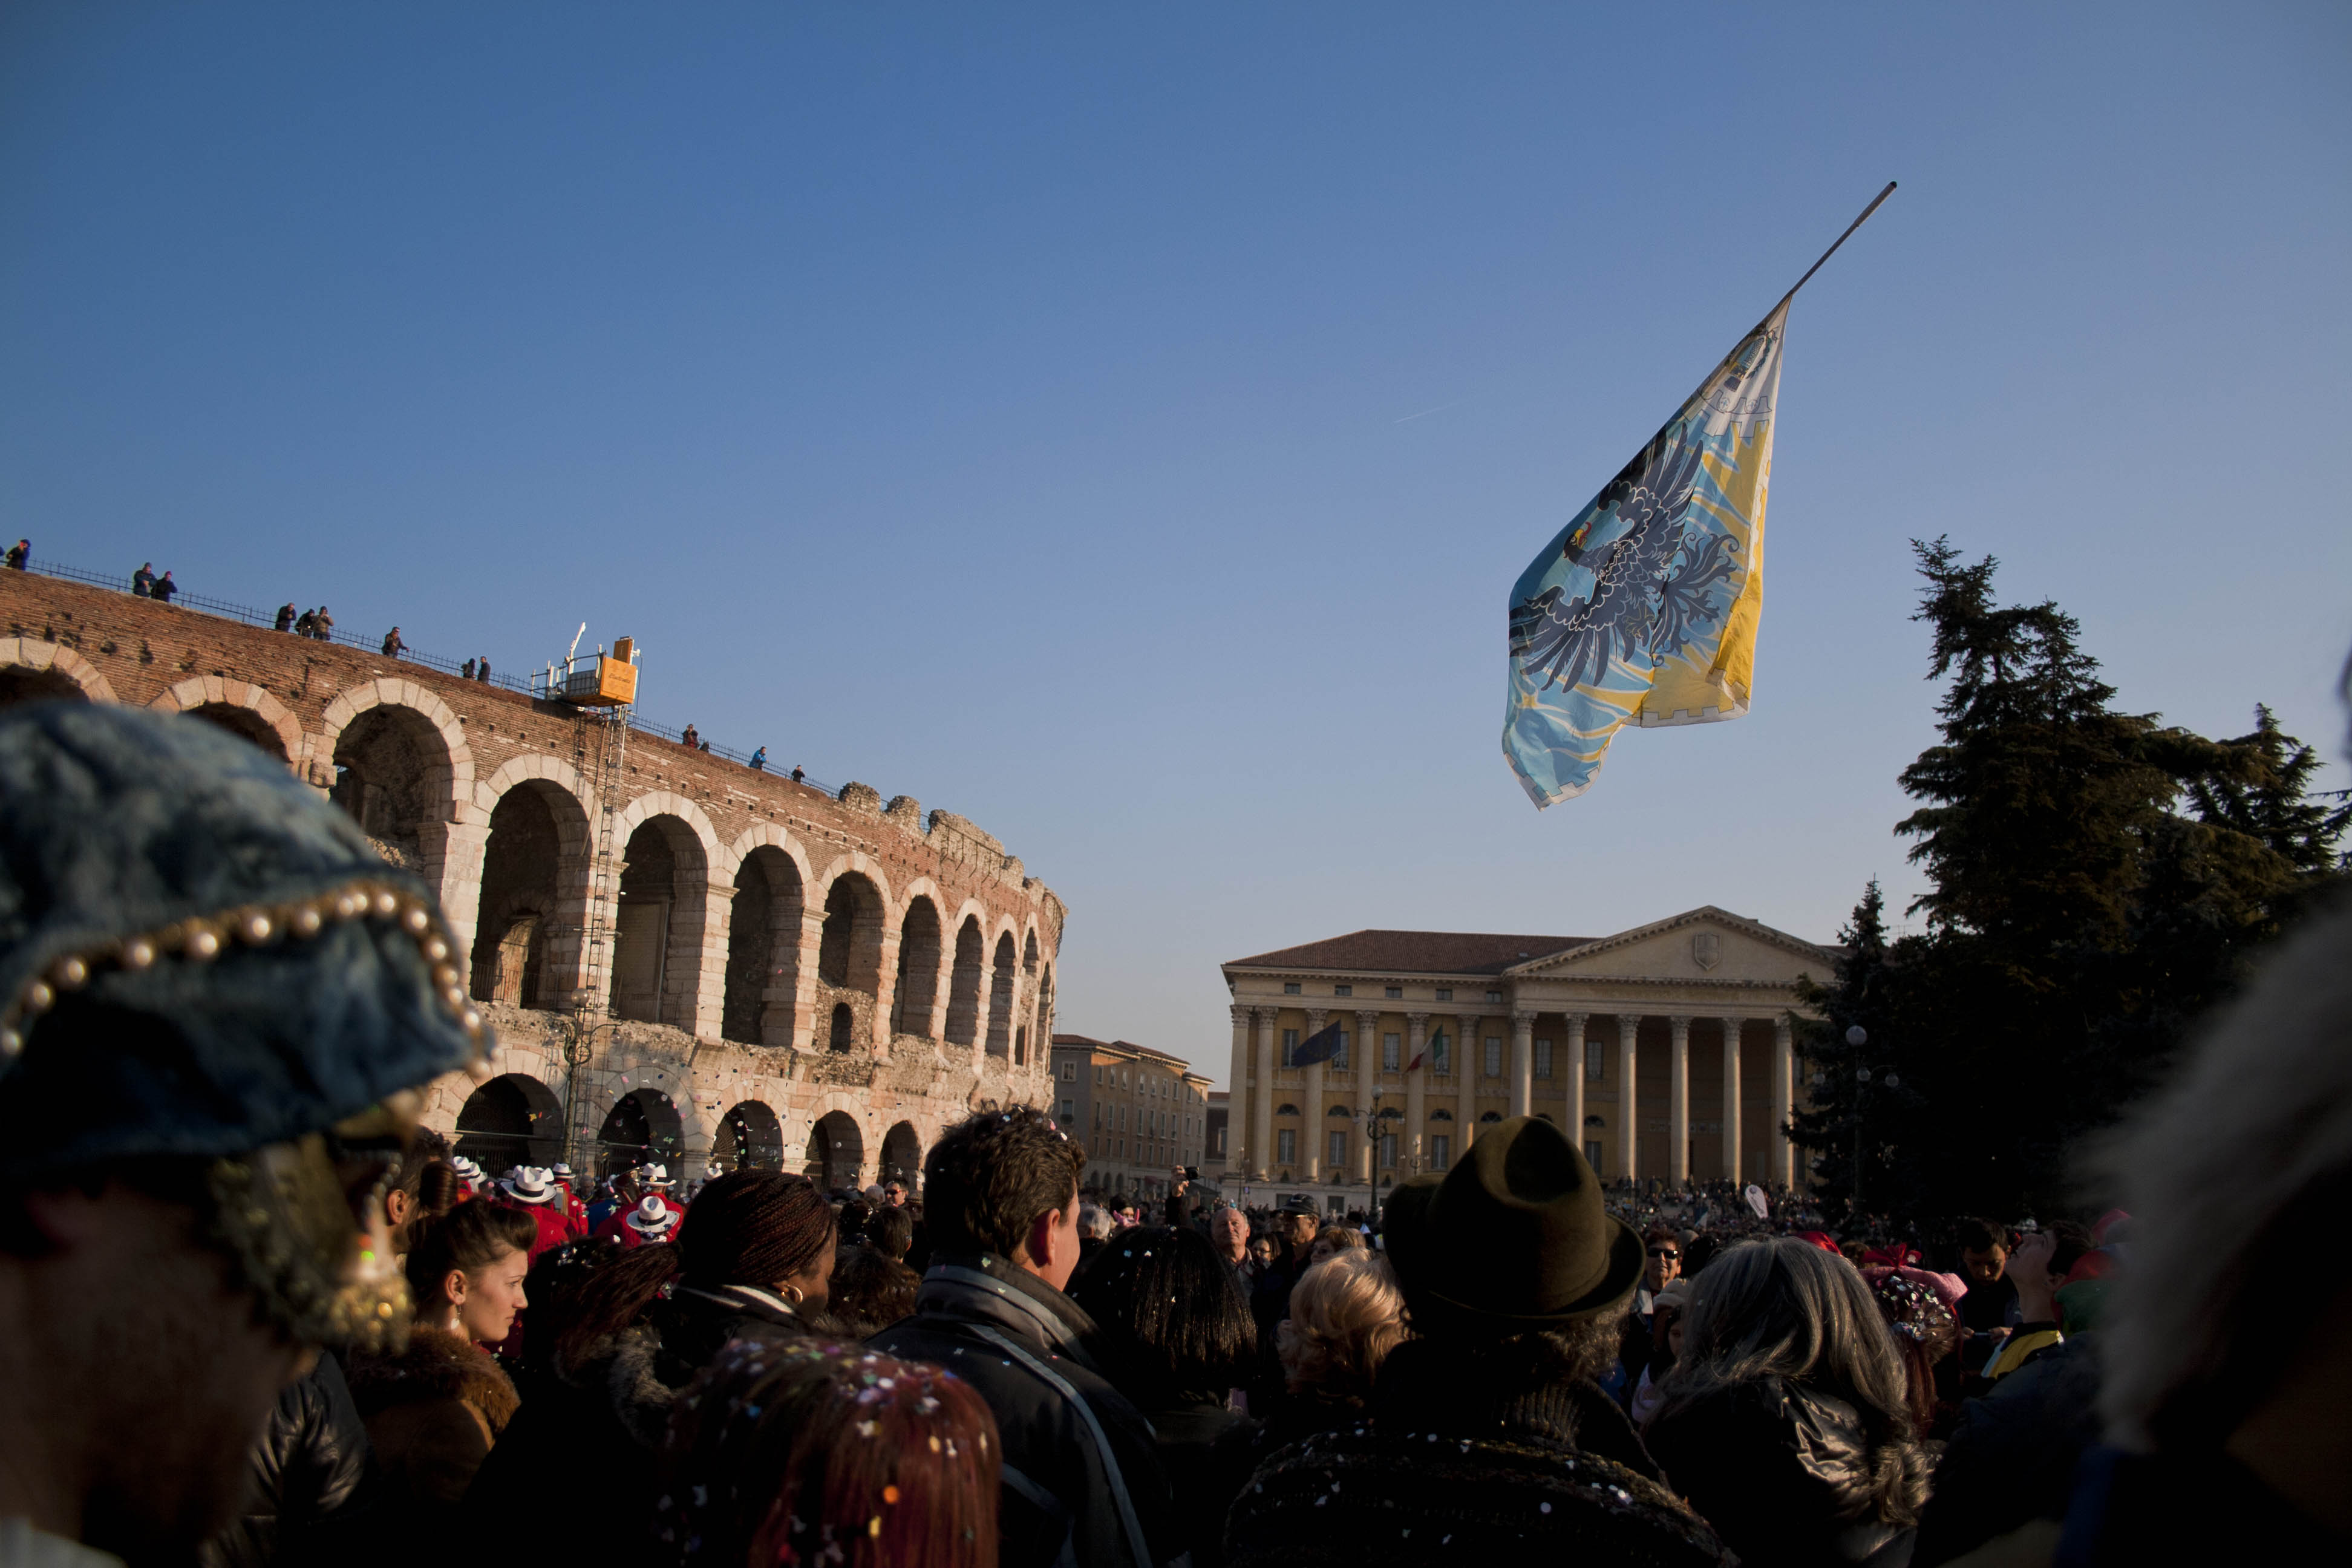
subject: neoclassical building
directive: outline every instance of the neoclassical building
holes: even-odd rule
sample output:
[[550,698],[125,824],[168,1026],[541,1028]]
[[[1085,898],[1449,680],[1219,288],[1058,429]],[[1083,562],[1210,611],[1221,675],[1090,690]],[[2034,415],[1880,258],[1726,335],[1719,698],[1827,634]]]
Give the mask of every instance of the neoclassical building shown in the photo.
[[[480,1084],[456,1074],[431,1086],[425,1121],[492,1168],[564,1158],[606,1167],[649,1156],[699,1175],[706,1161],[809,1169],[838,1184],[911,1174],[943,1126],[988,1103],[1047,1103],[1055,967],[1066,911],[1061,900],[974,823],[855,783],[831,793],[636,731],[607,780],[592,771],[602,725],[566,704],[202,612],[30,573],[0,571],[0,703],[48,698],[131,704],[212,722],[249,742],[348,810],[385,856],[434,887],[499,1043],[499,1077]],[[600,892],[594,864],[599,827],[608,825],[612,858]]]
[[[1792,1182],[1797,1168],[1785,1132],[1798,1080],[1790,1020],[1800,977],[1827,980],[1836,952],[1711,906],[1613,935],[1597,938],[1366,930],[1223,964],[1233,1003],[1226,1191],[1250,1185],[1250,1201],[1308,1194],[1328,1211],[1345,1211],[1405,1175],[1446,1168],[1482,1128],[1513,1115],[1541,1115],[1571,1132],[1602,1177],[1737,1178],[1777,1185]],[[1289,1065],[1297,1045],[1336,1023],[1346,1039],[1342,1054],[1326,1064]]]

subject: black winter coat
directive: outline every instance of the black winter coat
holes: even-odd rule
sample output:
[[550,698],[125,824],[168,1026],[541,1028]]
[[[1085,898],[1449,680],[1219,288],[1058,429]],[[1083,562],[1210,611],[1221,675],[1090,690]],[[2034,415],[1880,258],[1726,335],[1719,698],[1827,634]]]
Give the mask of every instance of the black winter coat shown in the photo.
[[1663,1413],[1645,1429],[1646,1441],[1670,1480],[1750,1568],[1810,1568],[1866,1563],[1871,1568],[1905,1568],[1911,1555],[1916,1530],[1879,1519],[1874,1500],[1870,1455],[1858,1412],[1844,1400],[1780,1378],[1764,1378],[1730,1385],[1692,1405]]
[[1266,1459],[1242,1491],[1229,1518],[1226,1549],[1229,1568],[1434,1568],[1438,1565],[1580,1564],[1623,1568],[1724,1568],[1731,1560],[1713,1530],[1669,1490],[1624,1415],[1596,1385],[1557,1371],[1499,1377],[1492,1365],[1464,1363],[1450,1344],[1425,1340],[1400,1344],[1382,1364],[1370,1417],[1290,1445]]
[[1066,1556],[1080,1568],[1155,1568],[1185,1552],[1151,1429],[1135,1406],[1113,1388],[1080,1342],[1097,1331],[1089,1317],[1061,1291],[996,1256],[940,1254],[925,1276],[915,1315],[867,1342],[883,1353],[939,1364],[973,1385],[996,1416],[1003,1456],[1000,1521],[1001,1568],[1045,1568]]
[[301,1564],[347,1563],[358,1557],[378,1489],[373,1480],[367,1434],[341,1368],[332,1354],[322,1353],[315,1369],[282,1390],[261,1436],[247,1457],[248,1491],[241,1516],[196,1554],[202,1568],[296,1568]]
[[1222,1568],[1224,1519],[1256,1464],[1257,1421],[1207,1396],[1194,1396],[1146,1411],[1170,1484],[1179,1526],[1191,1554],[1192,1568]]

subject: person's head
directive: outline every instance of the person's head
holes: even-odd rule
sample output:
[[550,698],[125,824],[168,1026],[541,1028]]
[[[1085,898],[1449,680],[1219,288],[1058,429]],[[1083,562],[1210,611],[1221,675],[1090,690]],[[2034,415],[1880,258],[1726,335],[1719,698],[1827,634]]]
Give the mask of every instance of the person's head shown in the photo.
[[971,1385],[940,1368],[820,1341],[747,1338],[731,1342],[676,1404],[664,1448],[656,1525],[666,1563],[717,1568],[767,1568],[779,1563],[824,1563],[835,1568],[886,1568],[918,1563],[928,1568],[994,1568],[1001,1451],[992,1414]]
[[1368,1394],[1384,1359],[1404,1337],[1404,1300],[1387,1258],[1367,1250],[1346,1250],[1307,1270],[1292,1291],[1288,1317],[1276,1327],[1276,1347],[1287,1388],[1333,1398],[1359,1398]]
[[903,1207],[886,1207],[869,1219],[866,1227],[866,1243],[876,1250],[893,1260],[903,1261],[912,1247],[915,1227],[914,1215]]
[[1660,1422],[1729,1386],[1773,1377],[1802,1384],[1846,1402],[1857,1410],[1869,1458],[1838,1484],[1842,1502],[1854,1513],[1894,1523],[1912,1522],[1927,1492],[1928,1460],[1917,1438],[1906,1374],[1877,1305],[1860,1274],[1841,1258],[1801,1239],[1784,1238],[1744,1243],[1721,1252],[1692,1284],[1681,1354],[1661,1386]]
[[1284,1211],[1280,1220],[1280,1235],[1294,1255],[1303,1255],[1308,1251],[1321,1228],[1320,1218],[1313,1209],[1303,1206]]
[[525,1281],[537,1227],[530,1214],[486,1200],[459,1205],[439,1217],[420,1219],[413,1225],[404,1267],[415,1300],[416,1321],[422,1325],[482,1343],[497,1343],[508,1337],[518,1311],[528,1304]]
[[1074,1298],[1103,1331],[1108,1369],[1115,1384],[1146,1410],[1160,1408],[1184,1394],[1221,1396],[1244,1380],[1255,1342],[1255,1325],[1246,1302],[1209,1239],[1189,1227],[1139,1226],[1123,1233],[1099,1254],[1074,1288]]
[[921,1279],[910,1268],[870,1246],[855,1246],[842,1249],[837,1258],[825,1307],[830,1320],[865,1338],[913,1314]]
[[1679,1233],[1670,1227],[1654,1226],[1648,1228],[1642,1238],[1645,1255],[1643,1280],[1646,1287],[1654,1292],[1680,1275],[1684,1246]]
[[1057,1289],[1066,1284],[1078,1258],[1077,1194],[1086,1154],[1044,1111],[1026,1106],[980,1113],[949,1129],[929,1151],[925,1163],[926,1211],[935,1254],[978,1253],[1000,1256]]
[[0,712],[0,1468],[15,1481],[9,1511],[132,1559],[174,1555],[214,1531],[233,1507],[249,1441],[307,1348],[356,1334],[378,1343],[406,1333],[411,1302],[394,1259],[380,1194],[414,1131],[416,1086],[484,1058],[488,1043],[479,1012],[436,982],[455,947],[426,887],[383,862],[348,816],[247,743],[199,721],[104,704],[41,702]]
[[1936,1405],[1935,1365],[1958,1347],[1963,1331],[1959,1321],[1937,1285],[1937,1277],[1906,1266],[1873,1268],[1865,1276],[1875,1304],[1893,1334],[1893,1345],[1904,1370],[1910,1410],[1916,1427],[1925,1433],[1932,1422]]
[[1984,1220],[1972,1218],[1961,1226],[1958,1238],[1964,1272],[1971,1285],[1988,1285],[2001,1279],[2005,1269],[2010,1248],[2008,1232]]
[[1282,1243],[1270,1232],[1261,1231],[1248,1237],[1247,1250],[1250,1260],[1261,1268],[1272,1266],[1280,1255]]
[[1339,1225],[1326,1225],[1319,1229],[1310,1246],[1308,1256],[1310,1265],[1321,1263],[1339,1252],[1353,1249],[1364,1249],[1368,1244],[1362,1234],[1349,1226]]
[[1106,1242],[1118,1227],[1110,1211],[1095,1203],[1081,1203],[1077,1224],[1082,1239],[1097,1243]]
[[822,1310],[835,1266],[835,1229],[834,1215],[819,1189],[806,1177],[772,1170],[744,1169],[725,1174],[704,1188],[677,1230],[676,1244],[681,1280],[690,1286],[751,1285],[774,1291],[794,1305]]
[[395,1167],[382,1201],[389,1240],[395,1256],[408,1251],[408,1226],[418,1218],[446,1213],[456,1203],[461,1185],[455,1167],[447,1160],[447,1143],[437,1134],[421,1129]]
[[893,1207],[903,1207],[908,1200],[908,1188],[903,1180],[894,1179],[884,1184],[884,1197],[887,1204]]
[[1250,1235],[1248,1219],[1237,1209],[1227,1207],[1215,1211],[1210,1221],[1210,1234],[1221,1257],[1230,1264],[1239,1264],[1246,1256]]
[[1653,1305],[1652,1335],[1653,1351],[1650,1367],[1653,1383],[1658,1382],[1682,1352],[1691,1286],[1687,1279],[1677,1279],[1666,1285],[1655,1295]]

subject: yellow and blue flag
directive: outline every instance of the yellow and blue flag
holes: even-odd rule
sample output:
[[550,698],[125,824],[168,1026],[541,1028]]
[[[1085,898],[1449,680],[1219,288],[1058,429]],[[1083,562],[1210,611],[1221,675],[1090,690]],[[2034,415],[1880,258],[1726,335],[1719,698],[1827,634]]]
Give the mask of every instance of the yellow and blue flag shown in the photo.
[[1728,354],[1645,447],[1537,555],[1512,589],[1509,608],[1510,692],[1502,743],[1510,764],[1538,809],[1589,789],[1617,729],[1719,721],[1748,712],[1762,589],[1762,544],[1781,349],[1789,301],[1785,300]]

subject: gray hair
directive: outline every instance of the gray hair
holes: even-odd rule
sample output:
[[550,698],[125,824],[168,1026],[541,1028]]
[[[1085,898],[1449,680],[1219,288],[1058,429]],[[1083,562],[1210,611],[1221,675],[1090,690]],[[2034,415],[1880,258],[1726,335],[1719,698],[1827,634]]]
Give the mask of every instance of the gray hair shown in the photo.
[[1099,1240],[1108,1240],[1116,1228],[1116,1223],[1108,1210],[1097,1204],[1088,1202],[1081,1205],[1078,1218],[1078,1229],[1081,1237]]
[[1930,1464],[1910,1415],[1906,1374],[1891,1333],[1860,1273],[1843,1259],[1795,1237],[1746,1242],[1718,1254],[1692,1281],[1682,1350],[1662,1384],[1657,1422],[1736,1385],[1775,1376],[1851,1404],[1860,1415],[1869,1466],[1838,1489],[1850,1518],[1871,1516],[1889,1523],[1912,1523],[1927,1495]]
[[2191,1433],[2218,1441],[2273,1384],[2280,1347],[2293,1343],[2344,1277],[2316,1248],[2301,1255],[2326,1279],[2305,1278],[2294,1293],[2257,1289],[2266,1271],[2256,1262],[2294,1232],[2332,1226],[2352,1167],[2352,907],[2341,903],[2286,940],[2247,994],[2220,1015],[2168,1087],[2131,1120],[2096,1161],[2131,1213],[2125,1267],[2116,1273],[2100,1336],[2105,1343],[2100,1407],[2112,1443],[2143,1450]]

